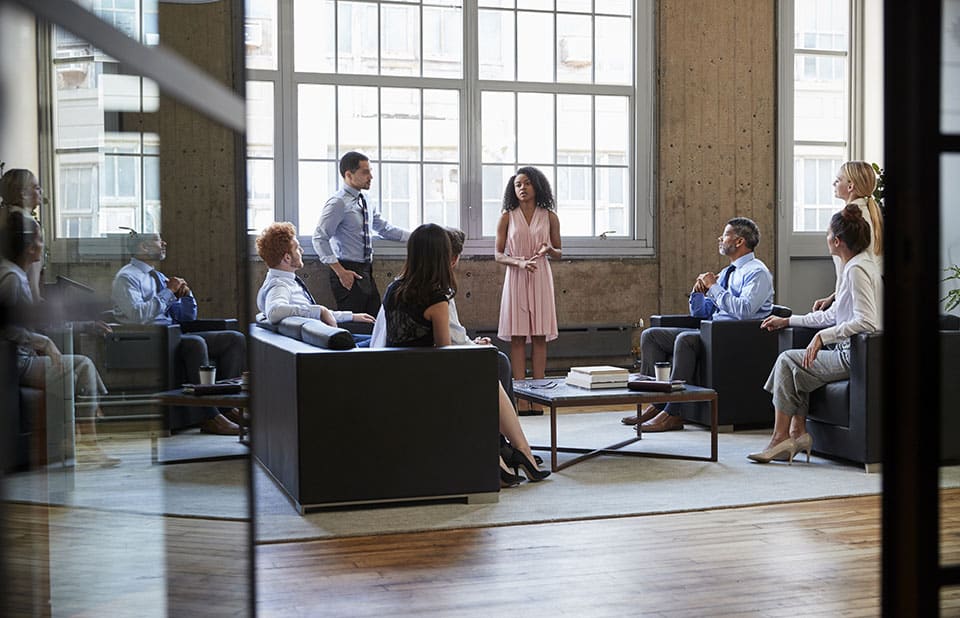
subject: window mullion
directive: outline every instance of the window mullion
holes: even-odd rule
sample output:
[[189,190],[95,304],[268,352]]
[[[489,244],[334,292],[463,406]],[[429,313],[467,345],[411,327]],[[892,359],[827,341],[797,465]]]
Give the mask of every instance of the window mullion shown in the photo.
[[483,210],[482,181],[482,134],[480,121],[481,113],[479,77],[479,43],[478,39],[479,19],[477,0],[463,0],[462,79],[460,91],[460,156],[461,226],[469,239],[478,239],[482,237],[482,214]]
[[278,10],[278,69],[274,77],[275,134],[274,155],[275,185],[275,211],[278,215],[278,220],[295,222],[300,235],[311,233],[314,222],[299,222],[299,166],[298,121],[297,116],[299,87],[295,80],[294,33],[294,11],[293,0],[280,0]]

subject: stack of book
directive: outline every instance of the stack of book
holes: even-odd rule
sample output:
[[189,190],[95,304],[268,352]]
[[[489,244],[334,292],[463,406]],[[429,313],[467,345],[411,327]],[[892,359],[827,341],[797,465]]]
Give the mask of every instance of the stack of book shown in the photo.
[[568,373],[565,382],[569,385],[590,389],[613,388],[626,388],[629,377],[628,370],[613,366],[584,366],[582,367],[572,367]]

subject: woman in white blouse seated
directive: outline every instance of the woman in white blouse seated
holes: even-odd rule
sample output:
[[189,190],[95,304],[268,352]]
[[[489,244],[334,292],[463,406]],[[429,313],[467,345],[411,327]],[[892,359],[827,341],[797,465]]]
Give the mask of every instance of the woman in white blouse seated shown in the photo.
[[790,461],[800,451],[806,451],[808,461],[813,444],[812,437],[806,432],[806,419],[810,393],[824,384],[849,378],[850,359],[849,340],[854,334],[878,332],[882,325],[882,277],[876,261],[866,251],[870,245],[871,229],[858,205],[851,204],[832,216],[827,236],[829,252],[840,259],[842,266],[834,303],[826,309],[788,318],[769,316],[760,327],[771,331],[793,326],[821,328],[805,350],[789,350],[780,354],[765,386],[766,390],[772,393],[775,412],[774,432],[765,450],[748,455],[749,459],[762,463],[777,460]]
[[[316,302],[304,283],[295,273],[303,266],[302,251],[295,228],[290,222],[271,223],[256,240],[258,254],[270,268],[257,296],[257,307],[271,324],[276,324],[288,317],[296,316],[316,319],[336,328],[338,323],[351,321],[373,323],[375,319],[368,314],[345,311],[332,311]],[[359,344],[369,340],[369,335],[353,335]]]

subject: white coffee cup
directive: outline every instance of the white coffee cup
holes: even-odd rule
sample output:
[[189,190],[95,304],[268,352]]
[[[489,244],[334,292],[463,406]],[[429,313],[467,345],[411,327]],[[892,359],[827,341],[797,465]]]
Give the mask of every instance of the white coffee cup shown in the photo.
[[213,365],[202,365],[199,370],[200,382],[202,384],[214,384],[216,380],[216,367]]
[[659,381],[669,381],[671,372],[671,363],[665,361],[655,362],[655,367],[656,379]]

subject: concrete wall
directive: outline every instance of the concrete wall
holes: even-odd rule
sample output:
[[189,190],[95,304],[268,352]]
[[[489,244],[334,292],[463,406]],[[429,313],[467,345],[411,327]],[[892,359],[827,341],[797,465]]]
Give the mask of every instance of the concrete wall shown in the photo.
[[[717,252],[717,239],[726,220],[740,214],[756,219],[764,235],[757,253],[772,269],[775,243],[775,107],[775,6],[766,0],[738,0],[721,4],[703,0],[661,0],[657,26],[659,57],[659,187],[657,230],[659,258],[566,259],[553,263],[560,325],[598,323],[632,324],[660,312],[686,312],[686,296],[699,272],[720,269],[726,262]],[[246,191],[232,179],[233,140],[228,133],[165,98],[160,111],[163,233],[171,246],[165,271],[186,277],[198,295],[203,315],[237,315],[251,308],[265,269],[258,260],[250,265],[250,290],[244,304],[239,293],[245,253],[237,248],[236,198]],[[161,30],[164,43],[173,45],[221,80],[228,81],[232,68],[222,56],[227,46],[228,2],[197,5],[161,4]],[[488,256],[463,259],[459,268],[458,308],[464,324],[486,328],[497,324],[503,269]],[[117,264],[58,265],[61,270],[106,291]],[[332,303],[326,268],[312,260],[302,272],[320,302]],[[399,259],[377,259],[375,267],[381,292],[403,264]]]

